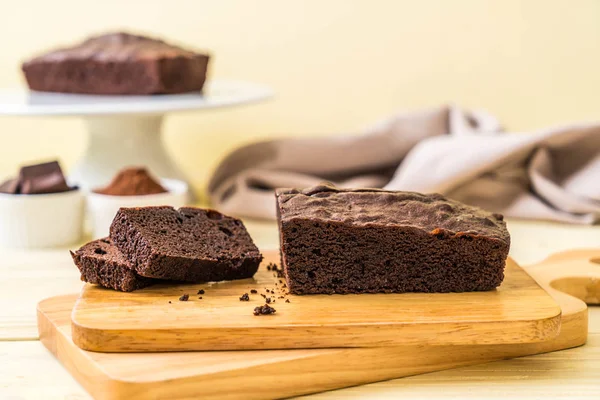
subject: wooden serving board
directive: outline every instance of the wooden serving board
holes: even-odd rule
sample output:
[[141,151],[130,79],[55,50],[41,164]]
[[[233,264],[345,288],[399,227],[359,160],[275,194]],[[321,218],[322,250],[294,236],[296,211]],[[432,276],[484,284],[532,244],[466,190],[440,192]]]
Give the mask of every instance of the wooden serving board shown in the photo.
[[[526,267],[526,271],[555,299],[562,309],[560,335],[548,341],[526,344],[435,346],[412,345],[382,348],[289,350],[124,354],[88,352],[80,349],[71,341],[70,314],[77,295],[63,296],[48,299],[38,304],[38,327],[42,342],[95,399],[147,399],[166,398],[175,399],[192,398],[215,399],[271,399],[311,393],[492,361],[565,349],[585,344],[587,336],[587,308],[582,299],[594,304],[600,303],[600,265],[590,263],[591,258],[600,258],[599,249],[568,252],[553,256],[538,265]],[[557,288],[571,294],[560,293]]]
[[[86,284],[72,313],[73,340],[82,349],[106,352],[278,349],[350,347],[375,347],[414,344],[487,344],[540,342],[557,336],[560,325],[560,307],[511,259],[507,263],[505,280],[499,290],[484,292],[433,294],[413,293],[397,294],[325,295],[286,296],[290,303],[279,297],[285,289],[273,272],[267,270],[266,265],[279,257],[271,250],[253,279],[201,285],[159,285],[131,293],[124,293]],[[276,301],[271,305],[278,311],[273,315],[253,316],[253,309],[266,303],[259,293],[266,293],[265,287],[276,292],[268,295]],[[239,297],[245,293],[250,294],[250,301],[240,301]],[[183,293],[190,294],[189,301],[178,301]],[[200,288],[206,290],[201,299],[197,293]],[[253,288],[259,294],[251,294]]]

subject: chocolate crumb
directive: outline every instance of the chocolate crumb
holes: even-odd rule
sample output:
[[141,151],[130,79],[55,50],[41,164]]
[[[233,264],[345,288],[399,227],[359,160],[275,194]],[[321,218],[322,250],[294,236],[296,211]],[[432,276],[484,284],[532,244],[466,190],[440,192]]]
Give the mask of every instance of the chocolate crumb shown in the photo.
[[205,294],[205,290],[201,289],[197,292],[197,294],[201,294],[201,295]]
[[267,304],[271,303],[271,298],[266,298],[266,302]]
[[499,221],[503,221],[504,220],[504,216],[501,214],[497,213],[493,213],[492,216]]
[[199,297],[198,298],[198,299],[202,299],[204,297],[201,296]]
[[266,267],[269,272],[271,269],[271,264],[268,264]]
[[288,299],[287,298],[285,302],[287,303],[290,303],[290,300]]
[[253,289],[249,292],[252,294],[257,294],[258,293],[257,290]]
[[243,295],[239,297],[239,300],[242,301],[249,301],[250,299],[248,293],[244,293]]
[[265,298],[266,298],[266,295],[265,294],[261,294],[262,297]]
[[255,316],[262,315],[267,315],[276,313],[276,310],[268,305],[266,303],[265,305],[257,307],[255,307],[253,312]]
[[187,294],[183,294],[179,299],[179,301],[188,301],[189,299],[189,295]]
[[169,304],[171,304],[171,301],[169,301]]

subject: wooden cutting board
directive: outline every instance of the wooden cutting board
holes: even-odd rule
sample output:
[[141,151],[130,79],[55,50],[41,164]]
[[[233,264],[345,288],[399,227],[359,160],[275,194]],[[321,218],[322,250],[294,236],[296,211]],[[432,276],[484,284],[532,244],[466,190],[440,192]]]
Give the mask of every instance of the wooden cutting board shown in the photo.
[[[95,399],[147,399],[166,398],[175,399],[192,398],[215,399],[271,399],[311,393],[509,358],[570,348],[584,344],[587,337],[587,306],[572,295],[596,305],[600,302],[600,265],[592,263],[591,259],[600,259],[600,249],[567,252],[555,255],[537,265],[526,267],[526,271],[555,299],[562,309],[560,334],[552,340],[538,343],[524,344],[437,346],[412,345],[382,348],[287,350],[126,354],[88,352],[80,349],[71,341],[70,314],[77,295],[49,298],[38,305],[38,327],[42,342]],[[556,287],[570,294],[559,292]]]
[[[124,293],[86,284],[72,312],[73,340],[81,348],[94,351],[111,352],[277,349],[350,347],[373,347],[416,344],[424,345],[524,343],[539,342],[557,336],[560,325],[560,306],[510,259],[507,263],[505,280],[499,290],[484,292],[433,294],[416,293],[394,294],[328,295],[283,296],[283,280],[267,269],[267,263],[278,260],[278,253],[272,251],[265,254],[266,259],[253,279],[203,285],[159,285],[131,293]],[[260,293],[266,293],[266,289],[275,292],[267,294],[276,302],[271,304],[277,311],[274,315],[253,316],[253,309],[266,303]],[[250,293],[250,301],[239,301],[244,293]],[[189,301],[178,301],[183,293],[189,294]],[[202,300],[196,292],[203,288]]]

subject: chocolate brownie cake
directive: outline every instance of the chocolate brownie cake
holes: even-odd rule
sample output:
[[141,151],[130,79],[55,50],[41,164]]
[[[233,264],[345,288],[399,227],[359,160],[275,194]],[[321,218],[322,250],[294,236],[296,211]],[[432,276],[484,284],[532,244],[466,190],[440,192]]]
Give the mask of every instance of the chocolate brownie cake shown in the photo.
[[510,245],[510,238],[502,215],[495,214],[448,199],[438,194],[427,195],[411,192],[399,192],[371,189],[339,189],[329,185],[322,185],[304,190],[280,189],[276,192],[282,264],[289,289],[292,294],[403,292],[459,292],[492,290],[501,284],[504,277],[504,268]]
[[28,86],[33,90],[51,92],[122,95],[172,94],[202,90],[206,77],[209,55],[200,54],[177,47],[156,39],[124,33],[112,33],[91,38],[76,46],[57,50],[42,55],[25,62],[22,67]]
[[93,241],[83,246],[75,253],[71,252],[72,257],[81,274],[81,280],[86,282],[121,291],[130,292],[150,285],[159,281],[150,278],[146,278],[139,275],[134,271],[131,265],[122,255],[115,246],[113,246],[108,238]]
[[120,208],[110,228],[110,237],[113,242],[130,262],[138,274],[147,277],[194,282],[218,281],[250,278],[255,274],[262,259],[262,256],[240,220],[226,216],[216,211],[187,207],[177,210],[171,207]]

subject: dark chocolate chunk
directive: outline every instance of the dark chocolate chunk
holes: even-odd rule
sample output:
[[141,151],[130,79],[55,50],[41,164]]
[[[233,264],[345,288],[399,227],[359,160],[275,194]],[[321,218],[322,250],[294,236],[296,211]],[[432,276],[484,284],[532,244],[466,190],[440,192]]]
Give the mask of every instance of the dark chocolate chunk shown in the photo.
[[37,194],[58,193],[71,190],[66,181],[58,162],[55,161],[47,163],[22,167],[18,177],[20,192],[22,194]]
[[0,193],[13,194],[18,194],[19,190],[18,183],[18,179],[10,179],[0,184]]
[[258,293],[257,290],[253,289],[249,292],[252,294],[257,294]]
[[241,296],[240,296],[239,300],[242,301],[249,301],[250,299],[248,293],[245,293]]
[[266,303],[271,303],[272,300],[270,300],[272,299],[267,297],[266,299]]
[[0,185],[0,193],[17,194],[39,194],[60,193],[76,189],[68,186],[58,162],[54,161],[46,163],[22,167],[19,172],[18,178],[6,181]]
[[188,301],[189,299],[189,294],[183,294],[179,299],[179,301]]
[[205,290],[201,289],[199,290],[198,290],[197,294],[203,294],[201,295],[205,294]]

